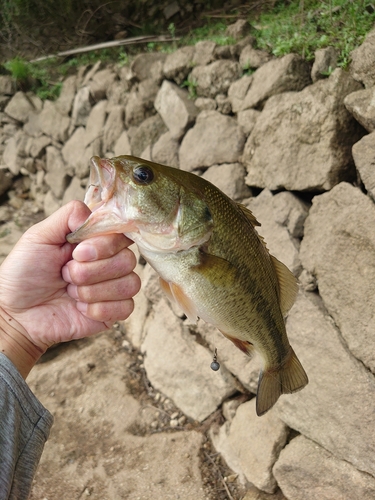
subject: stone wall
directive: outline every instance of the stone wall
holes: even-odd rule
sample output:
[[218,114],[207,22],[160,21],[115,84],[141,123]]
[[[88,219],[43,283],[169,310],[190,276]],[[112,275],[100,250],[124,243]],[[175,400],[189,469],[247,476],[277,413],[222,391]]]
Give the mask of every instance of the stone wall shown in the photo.
[[[224,426],[210,428],[211,441],[243,483],[249,482],[269,494],[280,488],[287,499],[294,500],[375,498],[375,110],[375,32],[369,34],[362,46],[353,52],[350,72],[337,68],[326,78],[327,68],[336,64],[333,49],[317,53],[313,68],[295,53],[276,59],[253,46],[253,39],[238,30],[238,43],[224,48],[207,41],[179,49],[171,55],[146,53],[137,56],[130,66],[86,66],[64,80],[61,96],[56,102],[42,101],[31,93],[16,92],[9,77],[0,75],[0,194],[9,193],[9,205],[20,210],[28,197],[35,210],[43,210],[47,216],[72,198],[83,199],[91,155],[108,156],[131,154],[193,172],[213,182],[234,199],[243,201],[263,224],[259,229],[272,253],[285,263],[300,279],[301,291],[287,321],[288,336],[309,376],[309,385],[297,394],[282,396],[273,409],[262,418],[255,416],[255,395],[260,364],[258,358],[248,358],[207,324],[193,325],[161,295],[155,274],[149,266],[137,265],[144,287],[136,298],[136,310],[126,323],[128,338],[144,354],[144,365],[151,384],[169,398],[189,417],[202,422],[221,406],[225,419]],[[18,236],[16,225],[10,225],[1,234],[2,256]],[[221,371],[210,371],[213,349],[217,348]],[[181,84],[188,79],[195,95],[193,100]],[[6,206],[0,208],[0,219],[6,221]]]

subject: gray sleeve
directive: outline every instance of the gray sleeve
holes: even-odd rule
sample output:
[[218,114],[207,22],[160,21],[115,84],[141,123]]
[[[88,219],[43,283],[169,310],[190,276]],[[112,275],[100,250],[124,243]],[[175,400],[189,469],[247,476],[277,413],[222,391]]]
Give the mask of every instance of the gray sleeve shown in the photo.
[[12,362],[0,352],[0,500],[23,500],[28,498],[33,478],[45,443],[48,437],[53,421],[53,417],[36,398]]

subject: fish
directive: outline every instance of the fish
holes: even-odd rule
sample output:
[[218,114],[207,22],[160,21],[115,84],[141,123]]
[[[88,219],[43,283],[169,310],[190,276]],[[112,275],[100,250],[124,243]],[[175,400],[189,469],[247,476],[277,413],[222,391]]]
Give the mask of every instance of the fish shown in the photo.
[[135,242],[141,255],[158,273],[161,287],[169,299],[177,303],[192,322],[200,318],[213,325],[240,350],[250,356],[257,352],[264,361],[260,372],[256,397],[256,414],[261,416],[274,406],[280,396],[301,390],[308,382],[308,377],[288,340],[285,323],[285,319],[295,300],[298,290],[298,281],[286,266],[270,254],[263,239],[255,229],[260,224],[249,209],[231,199],[210,182],[195,174],[128,155],[107,159],[94,156],[90,161],[90,179],[84,201],[92,212],[86,221],[66,238],[71,243],[78,243],[90,237],[114,233],[123,233]]

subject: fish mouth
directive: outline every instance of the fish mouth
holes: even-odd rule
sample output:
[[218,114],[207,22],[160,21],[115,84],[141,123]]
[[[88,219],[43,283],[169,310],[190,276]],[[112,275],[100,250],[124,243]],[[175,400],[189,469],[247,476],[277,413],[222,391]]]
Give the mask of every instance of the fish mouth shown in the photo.
[[117,177],[115,168],[110,160],[93,156],[90,161],[90,172],[89,183],[84,202],[92,212],[86,221],[73,232],[67,235],[67,241],[71,243],[79,243],[84,240],[95,236],[99,236],[114,233],[123,233],[132,231],[134,227],[133,223],[125,219],[122,202],[116,192]]

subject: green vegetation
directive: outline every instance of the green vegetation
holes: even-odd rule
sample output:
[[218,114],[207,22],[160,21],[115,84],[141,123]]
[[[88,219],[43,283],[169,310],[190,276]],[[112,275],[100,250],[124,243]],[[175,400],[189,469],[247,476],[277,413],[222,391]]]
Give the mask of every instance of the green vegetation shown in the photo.
[[347,67],[350,61],[350,52],[362,43],[365,36],[373,27],[375,22],[375,9],[374,4],[366,0],[293,0],[289,2],[282,1],[278,2],[272,11],[263,13],[257,21],[255,34],[259,48],[267,49],[277,56],[281,56],[291,52],[299,53],[308,60],[313,60],[315,50],[329,46],[333,46],[339,53],[338,66]]

